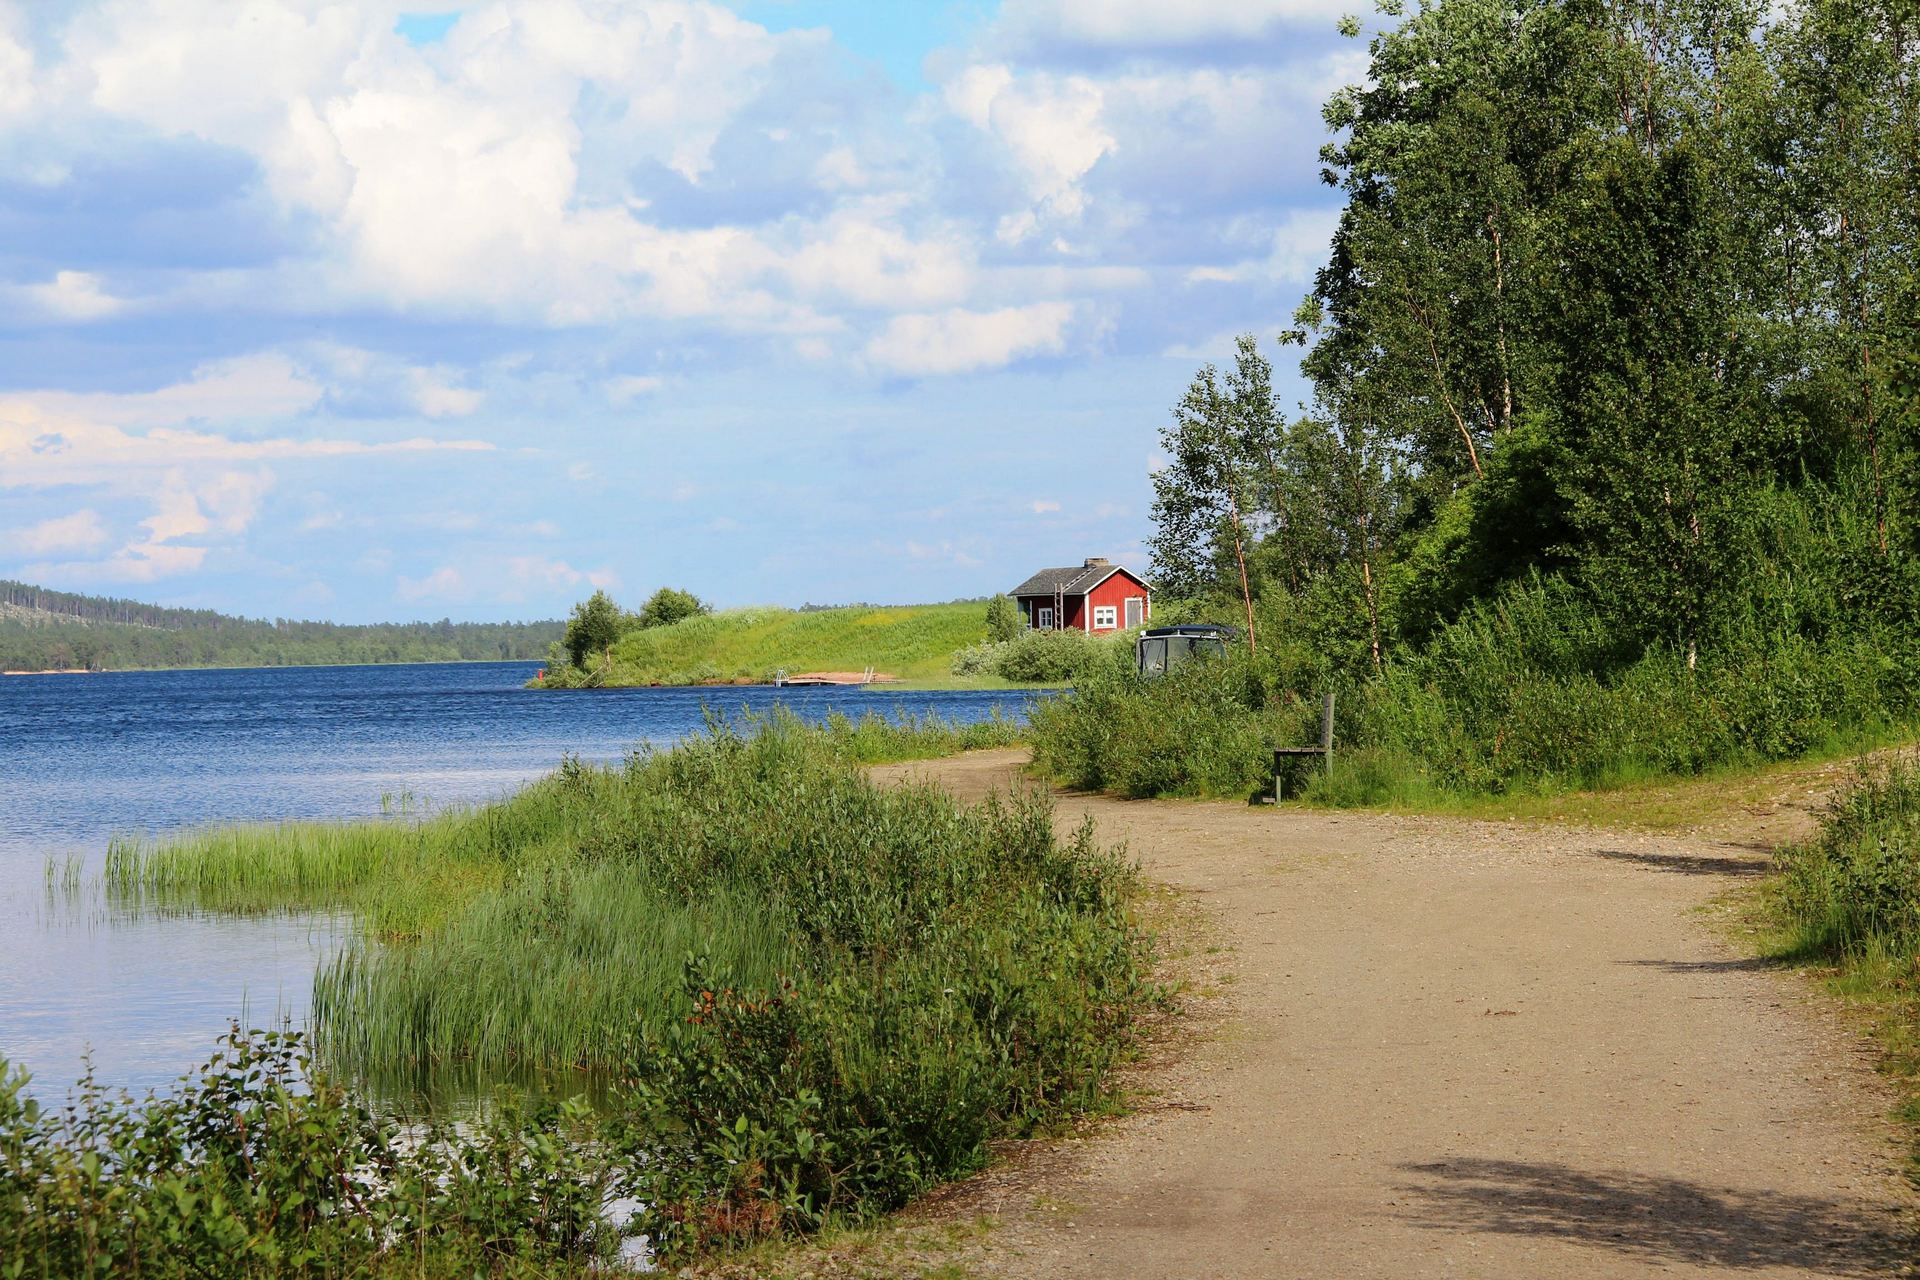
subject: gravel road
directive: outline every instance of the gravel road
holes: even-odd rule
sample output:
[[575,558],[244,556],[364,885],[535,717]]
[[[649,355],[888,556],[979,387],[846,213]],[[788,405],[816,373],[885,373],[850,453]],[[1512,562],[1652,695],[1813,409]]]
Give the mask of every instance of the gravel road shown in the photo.
[[[1764,871],[1767,856],[1733,830],[1695,838],[1190,802],[1131,802],[1071,795],[1058,799],[1063,826],[1090,814],[1105,841],[1124,841],[1150,878],[1178,889],[1218,948],[1199,952],[1192,1036],[1138,1076],[1149,1095],[1136,1112],[1079,1140],[1038,1144],[941,1198],[937,1211],[997,1220],[962,1261],[968,1275],[1021,1277],[1379,1277],[1876,1276],[1902,1273],[1914,1254],[1914,1199],[1869,1048],[1810,981],[1742,958],[1710,919],[1725,891]],[[964,797],[1013,784],[1022,756],[1010,750],[878,770],[882,778],[932,778]]]

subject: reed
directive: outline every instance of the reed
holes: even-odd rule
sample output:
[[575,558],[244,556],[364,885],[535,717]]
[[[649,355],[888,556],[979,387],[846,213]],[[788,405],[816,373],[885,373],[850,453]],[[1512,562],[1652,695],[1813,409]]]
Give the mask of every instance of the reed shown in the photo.
[[259,910],[345,906],[365,923],[360,937],[316,977],[311,1021],[321,1063],[350,1077],[392,1077],[417,1065],[452,1064],[505,1076],[583,1067],[617,1080],[614,1135],[651,1239],[668,1251],[866,1215],[978,1163],[992,1139],[1048,1123],[1094,1103],[1142,1005],[1157,998],[1144,970],[1147,941],[1132,917],[1133,871],[1086,830],[1057,839],[1050,804],[1036,793],[965,806],[934,787],[877,788],[859,762],[1008,741],[1016,726],[842,721],[813,728],[782,712],[744,727],[714,719],[705,735],[665,752],[639,752],[613,768],[566,761],[557,772],[498,804],[407,820],[208,830],[160,844],[117,844],[108,871],[108,892],[135,906]]

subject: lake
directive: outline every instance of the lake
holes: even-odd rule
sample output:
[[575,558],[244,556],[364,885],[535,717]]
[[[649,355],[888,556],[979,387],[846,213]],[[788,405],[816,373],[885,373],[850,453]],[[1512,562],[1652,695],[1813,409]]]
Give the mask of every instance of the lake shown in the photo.
[[304,1015],[313,971],[351,929],[350,920],[309,914],[237,918],[198,913],[133,916],[111,909],[97,895],[50,892],[47,860],[80,856],[90,879],[115,834],[157,834],[212,822],[376,817],[387,800],[434,807],[491,800],[554,768],[567,752],[591,761],[616,761],[640,744],[665,745],[701,730],[709,707],[729,715],[784,706],[815,722],[831,712],[933,715],[960,722],[1023,713],[1030,693],[747,687],[536,692],[521,688],[541,663],[519,662],[152,672],[0,678],[0,1056],[35,1073],[34,1094],[61,1099],[90,1051],[100,1080],[135,1090],[166,1084],[199,1063],[232,1018],[263,1026]]

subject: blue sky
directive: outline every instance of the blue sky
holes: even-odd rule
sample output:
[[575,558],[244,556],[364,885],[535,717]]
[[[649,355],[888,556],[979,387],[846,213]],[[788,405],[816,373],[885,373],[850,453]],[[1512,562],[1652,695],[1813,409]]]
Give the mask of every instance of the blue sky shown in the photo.
[[1317,180],[1321,100],[1363,70],[1362,49],[1333,32],[1344,5],[1326,0],[928,0],[481,0],[467,4],[354,0],[0,0],[0,577],[257,615],[359,620],[552,616],[600,584],[630,604],[667,582],[723,604],[939,600],[1003,589],[1037,567],[1099,553],[1141,563],[1157,430],[1200,362],[1225,356],[1234,332],[1281,330],[1324,256],[1337,202]]

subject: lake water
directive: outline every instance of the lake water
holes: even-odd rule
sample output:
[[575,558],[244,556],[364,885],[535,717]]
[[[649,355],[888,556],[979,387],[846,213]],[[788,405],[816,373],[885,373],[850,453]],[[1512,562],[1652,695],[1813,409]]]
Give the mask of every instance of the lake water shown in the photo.
[[62,1098],[89,1051],[102,1081],[136,1090],[166,1084],[199,1063],[232,1018],[273,1026],[282,1013],[302,1017],[315,968],[346,933],[348,921],[323,917],[126,916],[92,896],[49,892],[47,858],[83,857],[90,877],[116,834],[156,834],[211,822],[378,816],[385,796],[433,806],[491,800],[554,768],[565,753],[612,762],[640,744],[665,745],[701,729],[708,706],[728,714],[785,706],[811,721],[830,713],[928,714],[966,723],[995,713],[1020,717],[1030,695],[1022,693],[769,688],[641,689],[565,693],[524,691],[536,662],[127,673],[0,678],[0,1056],[32,1070],[42,1098]]

